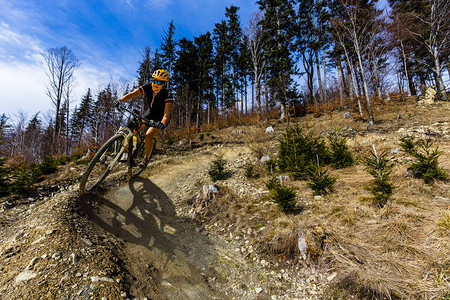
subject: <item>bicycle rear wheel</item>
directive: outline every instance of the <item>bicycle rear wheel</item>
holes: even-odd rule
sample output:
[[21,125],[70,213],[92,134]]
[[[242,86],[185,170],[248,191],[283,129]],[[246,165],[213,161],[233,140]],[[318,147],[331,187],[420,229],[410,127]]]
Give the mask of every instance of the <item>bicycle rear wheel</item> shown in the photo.
[[[141,141],[143,142],[139,143],[135,151],[133,153],[133,149],[129,149],[128,156],[129,160],[128,161],[128,175],[129,179],[133,178],[139,175],[144,169],[139,167],[139,165],[144,158],[145,156],[145,141]],[[156,139],[153,139],[153,148],[150,157],[151,158],[155,152],[156,146]]]
[[89,164],[86,170],[82,176],[80,183],[80,193],[85,194],[91,192],[95,188],[99,186],[108,175],[111,171],[118,167],[117,161],[112,167],[111,164],[124,146],[124,138],[121,134],[117,134],[109,139],[97,152]]

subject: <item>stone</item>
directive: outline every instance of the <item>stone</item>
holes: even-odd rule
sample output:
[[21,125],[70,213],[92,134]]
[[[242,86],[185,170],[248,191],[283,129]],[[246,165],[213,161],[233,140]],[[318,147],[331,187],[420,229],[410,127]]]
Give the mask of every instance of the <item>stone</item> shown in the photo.
[[271,126],[270,126],[266,128],[265,131],[267,133],[273,133],[274,131],[273,127]]
[[270,156],[266,155],[268,156],[265,156],[261,157],[260,164],[263,165],[264,165],[266,161],[270,160]]
[[89,239],[85,238],[81,238],[84,243],[88,246],[92,246],[92,243]]
[[304,261],[305,259],[306,261],[307,245],[307,244],[304,236],[303,233],[299,235],[298,242],[298,247],[301,255]]
[[26,270],[22,272],[16,277],[15,282],[18,283],[23,281],[27,281],[33,278],[35,278],[38,274],[29,270]]
[[32,269],[37,262],[43,258],[40,257],[36,257],[32,259],[26,268],[27,269],[29,270]]
[[259,287],[257,287],[256,289],[255,287],[255,292],[259,294],[260,293],[264,290],[263,289]]
[[435,100],[436,94],[437,93],[434,86],[430,86],[432,87],[427,87],[424,93],[420,96],[419,97],[418,104],[421,105],[429,105],[434,104]]
[[93,276],[90,278],[92,282],[96,282],[100,281],[105,282],[114,282],[114,280],[108,277]]
[[328,276],[327,275],[327,280],[330,281],[331,281],[337,276],[337,272],[333,272],[333,273]]
[[71,256],[73,265],[76,265],[78,263],[79,259],[79,257],[74,253],[72,253]]

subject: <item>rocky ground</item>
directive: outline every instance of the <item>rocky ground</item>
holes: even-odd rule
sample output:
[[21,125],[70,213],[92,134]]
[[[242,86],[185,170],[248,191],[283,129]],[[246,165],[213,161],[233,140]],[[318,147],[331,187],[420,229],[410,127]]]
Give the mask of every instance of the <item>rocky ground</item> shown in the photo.
[[[93,194],[81,196],[78,191],[78,181],[86,165],[73,164],[59,167],[58,172],[48,178],[29,196],[0,199],[0,299],[329,299],[329,286],[339,278],[340,271],[335,264],[314,264],[304,260],[297,248],[294,256],[269,255],[261,245],[268,239],[263,234],[272,226],[294,226],[278,213],[276,206],[267,199],[267,191],[262,181],[247,179],[244,175],[245,166],[250,163],[257,164],[255,152],[264,151],[263,155],[272,155],[277,149],[276,141],[284,131],[284,125],[273,123],[274,132],[265,132],[268,124],[259,127],[243,126],[213,133],[216,137],[198,141],[194,148],[182,143],[170,149],[161,149],[144,173],[137,179],[128,181],[124,170],[109,176],[102,188]],[[445,152],[441,160],[445,169],[450,170],[449,103],[428,107],[411,106],[401,111],[390,111],[389,119],[372,128],[348,118],[341,112],[311,120],[303,120],[307,126],[330,130],[337,125],[347,134],[352,151],[363,152],[373,144],[390,149],[393,159],[402,164],[408,163],[408,158],[399,154],[397,139],[405,133],[418,136],[428,135],[440,137],[440,148]],[[207,173],[210,162],[219,155],[223,156],[232,175],[229,179],[217,182],[218,194],[211,197],[205,190],[206,198],[196,197],[212,183]],[[219,218],[211,212],[211,201],[225,201],[230,197],[253,203],[247,213],[234,215],[231,209]],[[450,187],[446,184],[433,187],[434,192],[426,191],[443,211],[449,211]],[[299,202],[305,207],[304,218],[310,218],[319,201],[300,184]],[[339,175],[348,181],[361,177],[362,168],[356,167]],[[251,209],[268,212],[267,219],[258,227]],[[337,189],[347,199],[354,190],[342,184]],[[397,172],[402,178],[406,168],[402,167]],[[326,219],[315,224],[329,225]],[[434,119],[424,115],[431,111]],[[326,214],[314,218],[326,218]]]

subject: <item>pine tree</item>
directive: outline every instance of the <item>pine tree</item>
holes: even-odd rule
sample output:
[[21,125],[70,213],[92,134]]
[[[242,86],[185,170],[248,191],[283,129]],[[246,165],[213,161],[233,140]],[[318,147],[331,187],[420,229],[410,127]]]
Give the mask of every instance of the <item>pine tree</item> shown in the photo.
[[214,74],[216,90],[216,95],[217,99],[220,99],[220,107],[223,114],[225,112],[225,108],[229,108],[229,95],[233,93],[230,92],[231,84],[229,76],[230,62],[230,51],[227,34],[228,34],[226,21],[222,21],[221,23],[216,23],[213,32],[213,40],[215,48]]
[[140,86],[148,82],[150,82],[152,75],[152,67],[154,63],[154,62],[151,56],[151,48],[147,45],[142,51],[141,56],[142,54],[142,60],[139,64],[138,75],[138,86]]
[[25,130],[25,138],[27,146],[25,150],[25,162],[31,163],[35,161],[40,159],[42,154],[42,142],[41,133],[42,135],[41,121],[38,116],[40,114],[38,113],[33,116],[33,117],[29,122]]
[[[177,43],[175,39],[175,25],[173,24],[173,20],[170,20],[168,31],[164,31],[164,35],[163,35],[160,48],[161,50],[161,66],[170,74],[172,74],[173,65],[175,61],[176,55],[176,50],[175,50]],[[170,88],[170,80],[167,87]]]
[[208,124],[210,119],[210,113],[212,109],[216,108],[216,103],[213,91],[213,77],[212,77],[214,65],[213,54],[213,43],[211,38],[211,34],[208,32],[206,33],[194,38],[194,43],[198,50],[198,83],[197,82],[198,90],[196,92],[198,95],[200,103],[207,103],[207,118]]
[[81,101],[79,108],[75,108],[71,121],[72,135],[72,139],[79,145],[81,145],[83,137],[85,137],[91,124],[93,116],[92,117],[93,111],[93,100],[90,87],[86,92]]
[[268,84],[275,99],[281,103],[280,119],[285,119],[285,107],[292,98],[295,91],[292,76],[295,72],[292,49],[294,41],[293,36],[295,14],[292,0],[260,0],[256,2],[264,12],[264,19],[261,21],[265,35],[266,46],[265,51],[269,80]]

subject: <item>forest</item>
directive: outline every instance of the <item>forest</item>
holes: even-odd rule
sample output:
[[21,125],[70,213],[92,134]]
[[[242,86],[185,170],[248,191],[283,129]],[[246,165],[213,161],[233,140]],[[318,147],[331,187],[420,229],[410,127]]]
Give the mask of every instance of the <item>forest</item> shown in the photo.
[[[127,82],[121,81],[111,82],[97,91],[88,88],[81,99],[72,99],[76,71],[81,62],[66,45],[48,49],[42,55],[44,69],[48,77],[47,95],[54,106],[53,115],[43,116],[37,113],[28,120],[26,116],[20,116],[14,121],[4,114],[0,116],[0,186],[6,185],[9,167],[29,168],[32,164],[42,164],[51,158],[80,157],[99,146],[114,133],[120,125],[126,123],[125,115],[114,110],[114,102],[124,94],[149,81],[154,70],[162,67],[172,75],[167,88],[175,95],[175,105],[170,126],[163,132],[167,144],[182,136],[255,120],[261,122],[270,118],[282,119],[309,113],[319,114],[328,110],[343,109],[350,110],[370,126],[377,122],[375,106],[391,99],[401,100],[405,96],[423,94],[425,87],[434,86],[440,100],[447,100],[446,88],[449,84],[450,62],[450,2],[446,0],[306,0],[258,0],[259,10],[254,13],[247,24],[240,22],[239,7],[233,6],[226,8],[224,19],[216,24],[212,30],[191,39],[183,38],[177,40],[174,21],[170,21],[161,39],[160,48],[144,47],[140,52],[137,76]],[[144,110],[141,100],[127,102],[133,109]]]

